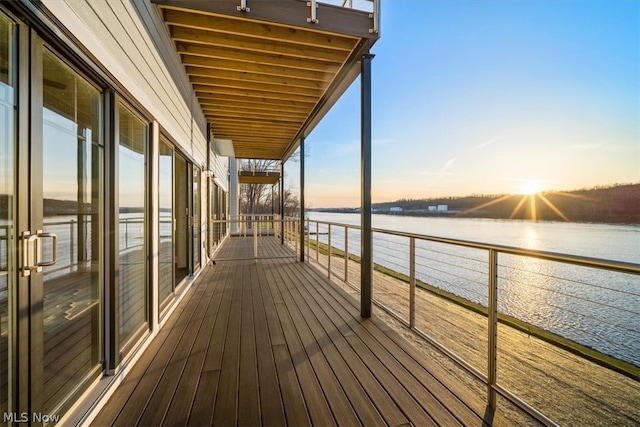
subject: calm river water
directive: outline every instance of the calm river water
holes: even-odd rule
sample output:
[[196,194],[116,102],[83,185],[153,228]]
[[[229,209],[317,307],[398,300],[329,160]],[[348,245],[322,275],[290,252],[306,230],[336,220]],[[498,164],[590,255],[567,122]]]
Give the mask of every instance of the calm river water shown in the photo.
[[[498,257],[499,310],[525,321],[640,366],[640,276],[612,272],[503,254]],[[434,217],[413,217],[382,215],[373,215],[373,227],[382,229],[553,252],[640,264],[640,225],[626,225]],[[487,252],[448,245],[418,242],[416,246],[417,279],[485,305],[487,300]],[[400,272],[408,274],[408,239],[376,234],[374,238],[374,261]],[[309,218],[313,220],[360,225],[360,214],[341,214],[309,212]],[[358,254],[360,242],[358,231],[349,233],[349,252]],[[344,248],[344,229],[332,230],[332,246]],[[320,241],[327,241],[326,227],[320,226]],[[312,223],[311,232],[316,231]]]

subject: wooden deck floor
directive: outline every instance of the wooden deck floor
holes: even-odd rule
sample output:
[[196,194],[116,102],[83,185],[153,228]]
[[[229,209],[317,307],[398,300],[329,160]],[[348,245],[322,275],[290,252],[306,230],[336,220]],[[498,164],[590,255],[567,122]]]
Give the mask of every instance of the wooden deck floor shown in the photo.
[[[338,425],[342,426],[411,425],[484,425],[481,416],[471,410],[479,399],[462,389],[454,393],[446,372],[434,366],[390,328],[377,318],[361,319],[355,300],[333,284],[313,266],[280,257],[290,251],[273,238],[261,239],[261,250],[274,258],[255,261],[219,261],[216,265],[208,266],[147,350],[94,421],[93,425],[153,426],[158,425]],[[242,253],[242,246],[251,247],[251,239],[230,238],[221,249],[220,258],[230,258]],[[477,401],[468,407],[469,399]]]

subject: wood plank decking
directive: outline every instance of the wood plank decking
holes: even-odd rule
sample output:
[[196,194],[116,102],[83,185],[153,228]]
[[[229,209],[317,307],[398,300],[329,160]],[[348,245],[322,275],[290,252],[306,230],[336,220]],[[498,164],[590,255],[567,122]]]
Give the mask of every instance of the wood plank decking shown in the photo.
[[[270,255],[271,259],[227,261],[208,266],[135,366],[93,422],[95,426],[118,425],[339,425],[343,426],[364,425],[483,425],[482,417],[476,413],[462,400],[477,399],[464,390],[453,392],[444,372],[435,367],[395,332],[378,319],[361,319],[355,299],[333,284],[311,265],[284,258],[290,251],[275,238],[262,238],[260,252]],[[235,237],[224,243],[218,258],[242,257],[242,246],[251,247],[251,239]]]

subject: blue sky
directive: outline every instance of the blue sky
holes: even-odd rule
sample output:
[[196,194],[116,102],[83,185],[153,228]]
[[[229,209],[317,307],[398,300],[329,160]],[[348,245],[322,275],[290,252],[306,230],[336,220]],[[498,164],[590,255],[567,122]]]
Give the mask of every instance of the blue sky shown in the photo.
[[[623,182],[640,182],[640,0],[577,1],[561,0],[382,0],[382,37],[371,51],[377,55],[372,63],[373,129],[373,202],[412,198],[482,194],[519,193],[534,180],[546,190],[565,190]],[[307,139],[306,196],[308,207],[358,206],[360,198],[360,85],[358,79]],[[299,164],[288,162],[284,169],[290,186],[297,188]]]

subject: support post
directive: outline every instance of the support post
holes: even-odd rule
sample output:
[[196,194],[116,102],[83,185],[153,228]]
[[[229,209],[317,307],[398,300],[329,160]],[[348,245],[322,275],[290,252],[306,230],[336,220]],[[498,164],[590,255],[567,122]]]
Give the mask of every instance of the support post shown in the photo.
[[280,166],[280,230],[281,244],[285,245],[284,244],[284,231],[285,225],[284,220],[285,216],[284,211],[284,202],[285,198],[284,194],[285,190],[284,189],[284,163],[285,162],[281,161]]
[[305,262],[305,252],[304,250],[305,246],[304,242],[305,234],[305,166],[305,139],[303,136],[300,141],[300,216],[299,220],[300,226],[300,237],[299,235],[300,243],[299,247],[300,249],[299,257],[301,262]]
[[488,407],[495,412],[496,406],[497,394],[494,387],[497,383],[497,353],[498,313],[497,302],[498,304],[497,289],[498,257],[496,249],[489,249],[489,276],[488,307],[488,362],[487,401]]
[[371,150],[372,139],[371,124],[371,62],[374,56],[367,52],[361,59],[361,234],[361,317],[366,318],[371,318],[373,268],[372,224],[371,213],[371,182],[372,178],[371,163],[372,159]]
[[411,329],[415,328],[416,296],[416,288],[415,265],[415,237],[410,237],[410,250],[409,261],[410,279],[409,283],[410,295],[410,300],[409,321]]
[[229,157],[229,199],[230,207],[229,205],[231,225],[231,233],[235,233],[239,231],[240,224],[239,223],[240,218],[239,211],[240,213],[239,204],[240,194],[239,187],[238,162],[235,157]]

